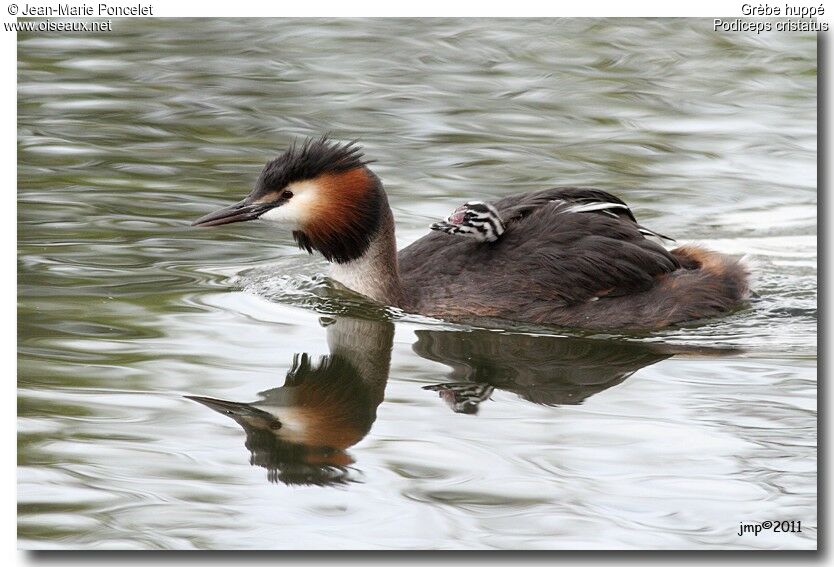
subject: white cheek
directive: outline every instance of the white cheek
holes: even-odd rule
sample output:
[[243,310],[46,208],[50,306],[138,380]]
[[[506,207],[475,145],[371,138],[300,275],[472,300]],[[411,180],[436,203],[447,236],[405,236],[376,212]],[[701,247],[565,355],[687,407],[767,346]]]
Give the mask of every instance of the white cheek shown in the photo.
[[317,188],[312,182],[302,182],[289,185],[287,189],[293,191],[294,195],[288,202],[278,207],[271,209],[259,217],[261,220],[295,230],[299,229],[309,222],[310,211],[314,208],[312,206],[314,202]]
[[271,209],[259,217],[262,220],[274,224],[293,229],[299,228],[302,222],[298,209],[295,205],[294,200],[292,200],[281,206]]
[[292,442],[299,443],[310,443],[309,435],[310,431],[308,412],[302,408],[289,406],[273,406],[257,405],[256,407],[263,408],[278,419],[281,424],[281,428],[274,433],[282,439]]

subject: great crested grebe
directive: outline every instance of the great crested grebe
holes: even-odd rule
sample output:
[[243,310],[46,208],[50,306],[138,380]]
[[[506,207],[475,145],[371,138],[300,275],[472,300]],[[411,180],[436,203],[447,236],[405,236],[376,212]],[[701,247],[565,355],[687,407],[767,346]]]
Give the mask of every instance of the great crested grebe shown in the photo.
[[353,142],[340,144],[323,137],[294,145],[264,167],[246,199],[196,220],[192,225],[205,227],[258,219],[289,229],[300,248],[321,253],[332,265],[331,276],[347,287],[381,303],[428,316],[456,319],[483,317],[593,329],[620,328],[649,329],[727,313],[748,296],[748,272],[743,262],[697,246],[682,246],[670,251],[646,236],[666,238],[639,225],[625,202],[602,190],[572,187],[556,188],[508,196],[493,203],[469,202],[441,223],[431,226],[435,230],[397,253],[393,217],[382,183],[368,167],[360,147]]

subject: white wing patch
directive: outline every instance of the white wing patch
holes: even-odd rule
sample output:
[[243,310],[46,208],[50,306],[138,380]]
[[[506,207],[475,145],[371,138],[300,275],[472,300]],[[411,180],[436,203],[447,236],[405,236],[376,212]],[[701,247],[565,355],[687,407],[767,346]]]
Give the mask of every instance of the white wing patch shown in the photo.
[[[615,218],[620,218],[614,211],[619,210],[626,210],[632,217],[633,214],[628,206],[622,203],[604,202],[593,202],[574,205],[566,207],[559,212],[562,213],[571,213],[600,212]],[[638,231],[644,236],[664,241],[675,242],[675,240],[671,238],[646,228],[637,224]]]
[[602,211],[612,215],[611,209],[618,209],[630,211],[629,207],[626,205],[618,203],[604,202],[594,202],[590,203],[587,203],[570,206],[565,208],[560,212],[580,213],[585,212]]
[[638,231],[646,237],[657,239],[658,243],[662,244],[662,241],[676,242],[676,240],[641,226],[638,226]]

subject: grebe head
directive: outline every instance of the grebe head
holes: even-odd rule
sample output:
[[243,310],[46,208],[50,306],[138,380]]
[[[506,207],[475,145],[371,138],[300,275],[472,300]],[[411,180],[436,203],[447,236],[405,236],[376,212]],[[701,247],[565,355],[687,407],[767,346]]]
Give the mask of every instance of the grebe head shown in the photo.
[[459,207],[443,221],[435,223],[429,227],[433,230],[450,234],[473,238],[479,241],[495,242],[505,231],[505,226],[496,208],[491,204],[480,201],[470,201]]
[[309,252],[318,251],[331,261],[344,264],[363,255],[379,229],[381,217],[386,201],[381,182],[367,167],[360,147],[354,142],[340,144],[323,137],[316,139],[308,139],[300,145],[293,144],[281,155],[265,165],[249,195],[242,201],[204,216],[194,222],[193,226],[207,227],[258,219],[279,225],[291,231],[297,244]]

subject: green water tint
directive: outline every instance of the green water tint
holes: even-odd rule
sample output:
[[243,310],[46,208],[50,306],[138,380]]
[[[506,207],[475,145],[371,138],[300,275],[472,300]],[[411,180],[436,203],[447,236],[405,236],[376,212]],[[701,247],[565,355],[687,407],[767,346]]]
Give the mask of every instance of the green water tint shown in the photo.
[[[118,20],[108,34],[18,34],[18,457],[19,543],[24,548],[256,549],[261,548],[812,548],[816,540],[816,43],[813,34],[713,34],[710,20]],[[623,197],[646,226],[684,242],[695,241],[730,254],[746,254],[755,267],[757,299],[728,317],[649,334],[589,333],[495,321],[443,322],[376,306],[327,282],[323,260],[300,253],[289,236],[261,224],[194,231],[189,222],[246,194],[264,163],[294,139],[325,132],[339,139],[359,139],[388,192],[402,248],[463,202],[559,185],[594,185]],[[283,439],[266,421],[244,425],[183,396],[246,403],[278,400],[287,425],[317,397],[298,397],[305,382],[327,403],[314,432],[353,431],[349,436]],[[331,331],[342,320],[377,329],[353,332],[359,339],[388,336],[385,379],[335,354]],[[739,521],[801,520],[803,532],[738,537]],[[343,352],[369,353],[358,343]]]

